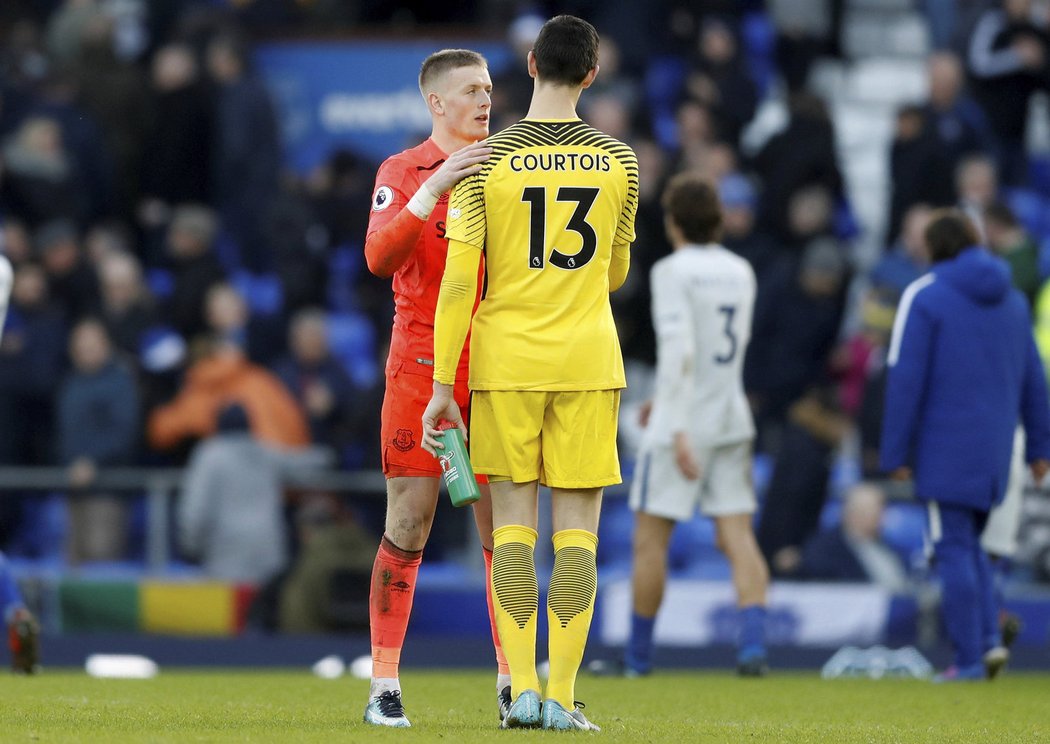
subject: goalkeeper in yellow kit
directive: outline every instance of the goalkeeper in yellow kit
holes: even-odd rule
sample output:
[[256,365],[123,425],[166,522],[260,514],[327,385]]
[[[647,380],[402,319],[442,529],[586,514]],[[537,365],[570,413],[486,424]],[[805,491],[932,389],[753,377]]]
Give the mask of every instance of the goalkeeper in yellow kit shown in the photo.
[[[638,197],[638,165],[632,149],[579,120],[574,109],[581,93],[597,76],[598,34],[588,22],[562,14],[545,23],[527,60],[535,90],[527,118],[486,140],[493,151],[480,172],[461,181],[452,194],[448,212],[449,249],[435,317],[434,394],[423,416],[423,444],[432,452],[442,447],[437,425],[443,419],[464,427],[453,394],[456,367],[470,323],[481,256],[485,253],[485,292],[472,322],[469,385],[472,392],[471,459],[476,471],[489,476],[492,496],[494,550],[492,580],[498,630],[511,671],[513,704],[502,726],[596,730],[574,703],[574,686],[591,621],[597,585],[596,546],[602,487],[621,482],[615,439],[620,390],[626,386],[622,358],[608,297],[626,279]],[[538,590],[534,561],[539,483],[552,488],[555,561],[548,596],[550,674],[542,705],[535,656]]]

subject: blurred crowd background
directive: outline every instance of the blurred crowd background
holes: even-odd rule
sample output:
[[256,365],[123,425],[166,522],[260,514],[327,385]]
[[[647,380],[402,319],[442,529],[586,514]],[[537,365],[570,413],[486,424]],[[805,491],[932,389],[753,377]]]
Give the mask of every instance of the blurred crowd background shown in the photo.
[[[143,508],[134,501],[91,492],[98,470],[114,466],[188,465],[190,475],[177,507],[179,555],[225,578],[261,583],[286,569],[304,534],[322,522],[378,532],[382,507],[361,508],[349,495],[301,494],[289,503],[279,481],[286,468],[327,464],[352,471],[378,468],[382,368],[392,315],[389,283],[370,277],[360,257],[378,160],[351,146],[335,148],[309,169],[293,170],[282,147],[280,102],[253,64],[260,46],[288,39],[362,46],[375,39],[475,39],[507,47],[507,63],[493,69],[493,132],[523,116],[532,92],[523,57],[545,17],[564,11],[587,17],[602,33],[601,75],[580,103],[584,119],[635,148],[641,170],[641,196],[630,278],[612,300],[632,383],[625,399],[622,449],[627,475],[655,355],[647,270],[668,250],[658,198],[668,177],[682,170],[697,170],[717,181],[726,213],[724,243],[752,262],[760,284],[745,382],[760,430],[756,475],[764,496],[757,534],[779,576],[908,581],[921,540],[921,517],[910,504],[887,504],[876,467],[885,351],[899,294],[929,263],[921,235],[932,208],[958,204],[981,224],[988,246],[1005,257],[1032,306],[1036,332],[1050,361],[1050,132],[1050,4],[1036,0],[654,0],[647,2],[469,0],[452,4],[320,0],[3,0],[0,17],[0,248],[15,266],[14,292],[0,351],[0,465],[60,465],[80,497],[6,494],[0,501],[0,548],[16,557],[80,562],[141,560]],[[901,568],[894,577],[836,576],[819,543],[838,531],[887,546]],[[268,561],[248,553],[219,566],[208,553],[206,524],[224,509],[273,551]],[[613,500],[603,522],[602,560],[628,559],[629,514]],[[716,551],[699,521],[684,531],[671,563],[680,568]],[[1050,555],[1038,541],[1028,549],[1029,579],[1050,580]],[[454,553],[466,530],[437,534],[427,557]],[[357,533],[367,563],[375,543]]]

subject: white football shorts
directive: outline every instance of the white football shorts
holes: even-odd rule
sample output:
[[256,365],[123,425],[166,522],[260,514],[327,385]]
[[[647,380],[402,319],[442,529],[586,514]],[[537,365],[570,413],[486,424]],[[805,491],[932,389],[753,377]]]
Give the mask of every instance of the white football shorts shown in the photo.
[[755,513],[757,505],[752,479],[752,441],[745,441],[694,452],[702,470],[698,480],[688,480],[678,469],[671,445],[656,445],[643,448],[639,454],[630,491],[629,502],[633,510],[678,521],[690,521],[698,507],[705,516],[713,517]]

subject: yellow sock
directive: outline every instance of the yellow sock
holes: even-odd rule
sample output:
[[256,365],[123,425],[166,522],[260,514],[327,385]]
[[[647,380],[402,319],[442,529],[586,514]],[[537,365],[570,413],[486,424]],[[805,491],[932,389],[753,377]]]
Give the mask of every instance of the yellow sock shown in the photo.
[[545,697],[556,701],[571,711],[575,706],[574,687],[578,670],[581,663],[593,614],[597,583],[596,552],[598,536],[585,530],[567,529],[553,534],[555,559],[548,597],[549,648],[550,674]]
[[536,646],[538,603],[538,587],[535,568],[534,552],[538,532],[528,527],[518,525],[507,525],[493,531],[492,585],[497,626],[504,653],[510,668],[512,695],[514,699],[525,690],[541,691],[536,668]]

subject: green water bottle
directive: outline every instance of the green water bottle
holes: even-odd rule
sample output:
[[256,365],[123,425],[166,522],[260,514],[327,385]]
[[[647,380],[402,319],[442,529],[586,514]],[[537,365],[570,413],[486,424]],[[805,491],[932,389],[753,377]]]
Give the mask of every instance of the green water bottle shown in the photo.
[[462,431],[454,425],[444,424],[443,428],[442,441],[445,447],[437,457],[443,474],[443,479],[452,504],[457,507],[467,506],[479,500],[481,494],[471,464]]

